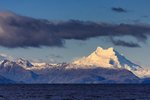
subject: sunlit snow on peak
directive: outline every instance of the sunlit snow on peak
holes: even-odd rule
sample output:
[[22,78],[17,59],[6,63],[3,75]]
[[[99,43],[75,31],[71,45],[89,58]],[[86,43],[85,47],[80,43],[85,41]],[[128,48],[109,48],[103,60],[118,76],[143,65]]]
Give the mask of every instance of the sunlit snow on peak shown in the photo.
[[86,57],[84,57],[73,62],[73,64],[75,64],[81,67],[82,66],[86,67],[89,66],[97,67],[112,68],[123,68],[131,70],[135,70],[141,66],[139,66],[137,65],[128,60],[121,54],[115,50],[113,50],[115,49],[111,47],[107,49],[103,49],[102,47],[97,47],[97,49],[92,53],[88,56]]

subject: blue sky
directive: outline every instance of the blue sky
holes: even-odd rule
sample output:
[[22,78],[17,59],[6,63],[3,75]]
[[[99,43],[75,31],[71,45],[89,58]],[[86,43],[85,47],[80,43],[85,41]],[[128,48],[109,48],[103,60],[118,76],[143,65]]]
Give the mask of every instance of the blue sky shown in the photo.
[[[20,15],[27,16],[40,19],[46,19],[54,21],[66,21],[71,19],[85,21],[101,22],[113,24],[125,23],[130,24],[143,24],[145,25],[150,24],[150,8],[149,3],[150,5],[150,0],[95,0],[1,0],[0,3],[0,10],[3,11],[11,11],[16,13]],[[27,48],[10,48],[0,47],[0,52],[3,53],[9,54],[13,56],[20,57],[24,57],[28,59],[35,59],[52,60],[52,58],[57,61],[70,61],[79,57],[81,57],[87,55],[97,48],[97,46],[101,46],[105,48],[109,47],[113,47],[120,52],[127,56],[127,58],[128,58],[136,63],[140,64],[143,66],[150,66],[149,60],[150,58],[150,41],[149,36],[147,42],[145,43],[141,43],[141,47],[139,48],[132,48],[121,46],[116,46],[109,41],[110,40],[103,37],[95,37],[97,38],[92,38],[85,40],[66,40],[65,43],[64,47],[47,47],[35,48],[31,47]],[[121,12],[121,13],[112,10],[113,6],[115,8],[121,8],[125,10],[127,11],[125,12]],[[128,37],[124,39],[128,40]]]
[[[145,16],[149,16],[149,5],[150,1],[148,0],[140,1],[142,0],[131,0],[133,1],[127,0],[115,0],[117,1],[111,0],[77,0],[62,0],[64,1],[56,0],[43,0],[45,1],[37,0],[24,0],[18,1],[20,0],[16,0],[10,1],[12,0],[7,0],[3,1],[1,0],[0,2],[1,7],[0,8],[2,10],[8,10],[16,12],[16,13],[28,16],[30,16],[38,18],[42,18],[58,20],[63,20],[74,19],[98,21],[111,22],[125,22],[129,20],[135,20],[140,19],[145,22],[150,23],[150,21],[145,18],[142,17]],[[128,10],[130,12],[123,14],[113,14],[115,13],[111,11],[111,7],[121,7]]]

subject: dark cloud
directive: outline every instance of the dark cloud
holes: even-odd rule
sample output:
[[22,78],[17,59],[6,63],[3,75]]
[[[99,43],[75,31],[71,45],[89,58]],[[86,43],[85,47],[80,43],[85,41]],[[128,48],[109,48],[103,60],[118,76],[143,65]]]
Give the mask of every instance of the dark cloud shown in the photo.
[[126,13],[128,11],[120,7],[113,7],[111,8],[113,12],[114,11],[120,13]]
[[46,20],[41,20],[28,17],[22,16],[9,12],[3,12],[1,13],[0,14],[0,45],[3,46],[12,48],[19,47],[40,47],[41,45],[48,46],[61,46],[63,45],[62,41],[59,37],[55,36],[54,32],[52,32],[56,29],[52,28],[55,26],[48,21]]
[[144,15],[146,16],[141,16],[144,18],[148,18],[150,16]]
[[[7,12],[4,12],[0,13],[0,45],[6,47],[12,48],[19,47],[30,47],[51,46],[57,46],[59,47],[64,45],[64,40],[68,39],[85,40],[90,38],[95,37],[105,36],[110,38],[115,37],[130,36],[135,37],[138,41],[145,42],[150,34],[150,26],[146,25],[126,24],[116,24],[100,23],[85,21],[74,20],[55,22],[41,19],[37,19],[24,16],[21,16],[13,13]],[[139,47],[137,46],[131,46],[126,43],[120,43],[119,45],[125,46],[132,47]],[[115,45],[119,44],[112,41]]]
[[140,47],[140,45],[136,43],[123,41],[121,40],[112,40],[112,43],[115,45],[119,46],[132,47]]

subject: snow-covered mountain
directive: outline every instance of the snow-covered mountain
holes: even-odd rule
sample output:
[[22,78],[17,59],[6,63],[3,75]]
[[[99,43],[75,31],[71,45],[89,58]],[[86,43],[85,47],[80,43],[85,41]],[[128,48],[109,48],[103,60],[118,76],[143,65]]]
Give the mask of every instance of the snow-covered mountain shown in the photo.
[[82,66],[86,68],[90,66],[91,68],[92,66],[95,67],[111,68],[124,68],[130,70],[136,70],[142,67],[138,66],[140,65],[135,64],[127,59],[122,55],[111,47],[112,48],[104,49],[100,47],[96,47],[98,48],[92,53],[89,55],[90,56],[84,57],[73,62],[72,64],[78,65],[80,67]]
[[16,82],[21,83],[19,82],[28,83],[30,80],[30,82],[34,82],[36,77],[38,77],[38,75],[32,71],[24,68],[25,67],[18,64],[16,64],[18,63],[13,61],[7,60],[3,60],[1,64],[0,65],[0,75],[5,77],[6,78],[7,78]]
[[25,67],[25,68],[29,68],[33,66],[30,62],[31,61],[26,60],[22,58],[20,58],[15,62],[18,64]]
[[134,71],[131,71],[137,76],[141,78],[150,78],[150,69],[146,69],[142,68]]
[[0,74],[1,76],[6,78],[6,80],[8,79],[18,83],[140,83],[142,79],[139,79],[143,76],[144,70],[144,69],[139,66],[140,65],[135,64],[126,58],[118,52],[112,48],[104,49],[100,47],[96,47],[98,48],[92,53],[88,56],[77,60],[70,63],[62,63],[54,64],[42,62],[38,63],[34,63],[22,58],[11,60],[6,57],[1,56],[0,70]]

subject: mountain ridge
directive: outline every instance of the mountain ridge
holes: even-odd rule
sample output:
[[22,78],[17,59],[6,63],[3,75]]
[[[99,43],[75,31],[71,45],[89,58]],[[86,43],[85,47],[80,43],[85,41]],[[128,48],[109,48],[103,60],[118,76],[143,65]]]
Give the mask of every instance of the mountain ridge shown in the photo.
[[104,49],[100,47],[96,47],[98,48],[88,56],[72,62],[70,63],[58,63],[54,64],[42,62],[43,63],[34,63],[22,58],[16,59],[14,60],[6,59],[6,57],[0,57],[2,58],[0,65],[0,75],[6,78],[19,83],[50,83],[100,83],[140,83],[142,75],[145,77],[143,73],[144,73],[143,69],[138,65],[133,63],[111,47],[112,48]]

